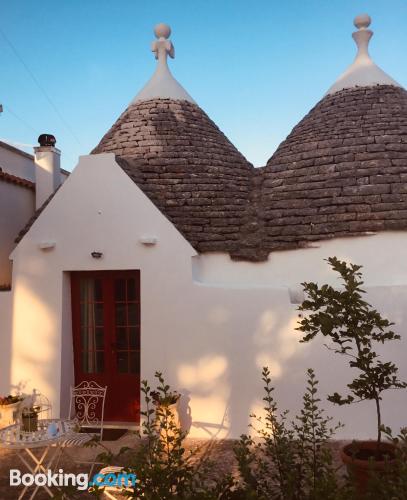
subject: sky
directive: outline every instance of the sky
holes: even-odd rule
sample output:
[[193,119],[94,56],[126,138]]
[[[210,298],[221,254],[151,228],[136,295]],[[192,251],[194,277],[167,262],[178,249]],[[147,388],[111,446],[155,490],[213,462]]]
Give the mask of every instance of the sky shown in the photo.
[[280,143],[297,123],[323,96],[329,87],[353,60],[356,48],[351,37],[354,15],[366,12],[371,15],[374,34],[369,50],[375,62],[395,80],[407,88],[407,0],[133,0],[67,0],[55,2],[32,0],[1,0],[2,19],[0,35],[0,102],[5,109],[0,118],[0,138],[31,152],[40,133],[51,133],[57,137],[57,145],[62,151],[62,167],[73,170],[79,156],[90,152],[154,72],[155,61],[150,49],[155,23],[170,23],[176,58],[170,61],[172,74],[254,166],[263,166]]

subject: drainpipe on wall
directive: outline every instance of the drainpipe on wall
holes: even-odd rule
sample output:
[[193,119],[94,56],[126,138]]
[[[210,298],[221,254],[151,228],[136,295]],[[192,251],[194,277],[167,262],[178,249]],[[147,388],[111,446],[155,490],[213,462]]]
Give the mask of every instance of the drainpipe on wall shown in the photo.
[[36,209],[40,208],[43,204],[61,184],[61,180],[60,159],[61,151],[55,147],[56,141],[55,136],[48,134],[41,134],[38,139],[40,146],[34,148],[35,156],[36,199]]

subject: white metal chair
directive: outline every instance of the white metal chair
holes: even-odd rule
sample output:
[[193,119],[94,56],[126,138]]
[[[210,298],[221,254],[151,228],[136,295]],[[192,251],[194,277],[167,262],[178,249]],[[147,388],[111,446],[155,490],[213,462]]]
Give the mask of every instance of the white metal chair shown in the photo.
[[[70,399],[69,420],[74,420],[82,430],[91,429],[91,437],[98,435],[101,441],[103,437],[104,414],[105,400],[107,390],[107,386],[103,387],[98,384],[94,381],[83,381],[78,385],[70,388]],[[77,432],[78,436],[89,436],[90,433]]]
[[[103,387],[98,384],[94,381],[83,381],[78,385],[70,388],[70,398],[69,419],[76,423],[78,430],[72,431],[62,443],[62,449],[78,446],[83,446],[96,437],[101,441],[103,437],[104,414],[105,400],[107,390],[107,386]],[[96,462],[75,461],[75,463],[82,464],[91,464],[90,475]],[[88,428],[89,432],[85,432]]]

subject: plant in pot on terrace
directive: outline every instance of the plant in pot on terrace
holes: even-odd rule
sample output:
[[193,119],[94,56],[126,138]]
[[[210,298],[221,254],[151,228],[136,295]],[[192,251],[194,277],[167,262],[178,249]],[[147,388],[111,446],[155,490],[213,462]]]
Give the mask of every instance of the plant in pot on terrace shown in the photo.
[[16,419],[18,414],[19,408],[24,398],[20,395],[11,395],[12,394],[0,398],[0,428],[5,427],[14,423]]
[[[164,420],[167,419],[171,421],[175,428],[180,428],[180,420],[178,408],[178,402],[181,396],[178,392],[170,390],[169,386],[162,382],[155,391],[151,391],[150,395],[155,408],[156,423],[167,440],[169,436],[174,436],[174,429],[166,429],[166,425],[162,425]],[[160,377],[161,373],[156,371],[156,376],[159,381],[161,381]]]
[[[312,282],[302,284],[306,297],[298,309],[302,312],[308,312],[300,320],[298,330],[304,334],[301,342],[308,342],[320,335],[330,339],[331,343],[325,347],[347,358],[350,367],[360,372],[348,385],[348,394],[344,396],[336,392],[327,397],[333,404],[348,405],[367,400],[374,402],[377,430],[376,442],[361,442],[345,447],[341,456],[345,462],[352,461],[364,468],[382,468],[387,455],[394,456],[391,445],[382,442],[382,417],[381,402],[383,392],[390,389],[403,389],[407,387],[407,383],[399,380],[397,366],[391,361],[382,361],[375,349],[375,345],[395,340],[400,340],[400,336],[390,329],[393,324],[363,299],[362,279],[361,266],[347,263],[331,256],[327,261],[333,270],[339,275],[343,285],[343,289],[337,289],[327,284],[321,286]],[[366,481],[367,471],[363,476]]]
[[14,405],[19,403],[24,399],[23,396],[19,395],[12,396],[11,394],[3,397],[0,397],[0,406],[5,406]]
[[393,435],[392,431],[389,427],[383,426],[383,433],[387,440],[393,443],[395,447],[395,460],[387,466],[384,474],[372,474],[368,486],[365,497],[366,500],[389,500],[387,499],[401,500],[407,498],[407,428],[401,428],[397,436]]

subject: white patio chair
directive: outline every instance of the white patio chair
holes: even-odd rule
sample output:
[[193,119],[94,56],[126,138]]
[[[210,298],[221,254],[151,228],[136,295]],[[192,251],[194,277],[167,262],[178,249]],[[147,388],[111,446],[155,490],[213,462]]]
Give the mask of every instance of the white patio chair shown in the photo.
[[[83,381],[78,385],[70,388],[70,397],[69,420],[73,420],[78,425],[78,431],[71,432],[62,443],[62,449],[78,446],[83,446],[96,437],[101,441],[103,437],[104,414],[105,400],[107,390],[107,386],[103,387],[93,381]],[[73,460],[78,464],[91,464],[91,468],[89,474],[91,474],[96,461],[89,462]],[[89,428],[89,432],[85,431]]]
[[70,388],[70,397],[69,420],[73,420],[77,423],[81,430],[92,429],[91,433],[76,432],[72,439],[78,438],[78,444],[71,443],[71,447],[80,444],[83,440],[82,436],[91,436],[88,440],[94,436],[98,436],[101,441],[103,437],[104,413],[105,399],[107,390],[107,386],[103,387],[98,384],[94,381],[83,381],[78,385]]

